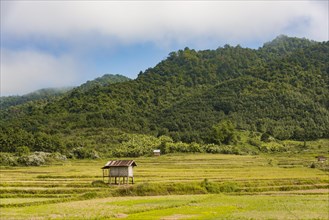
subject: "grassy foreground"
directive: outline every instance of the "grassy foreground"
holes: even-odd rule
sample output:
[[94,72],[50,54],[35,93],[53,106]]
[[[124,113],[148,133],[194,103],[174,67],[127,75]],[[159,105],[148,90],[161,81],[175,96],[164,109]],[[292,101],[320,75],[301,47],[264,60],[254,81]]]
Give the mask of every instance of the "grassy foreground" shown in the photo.
[[180,195],[158,196],[134,197],[115,197],[63,203],[15,208],[6,208],[2,210],[2,215],[3,219],[114,219],[118,218],[133,219],[328,219],[328,195],[274,195],[235,196],[219,195],[207,195]]
[[2,168],[0,171],[1,219],[114,219],[118,218],[129,219],[328,219],[329,207],[329,179],[328,172],[318,169],[328,164],[316,164],[316,168],[310,168],[311,163],[316,163],[314,155],[305,153],[301,155],[282,154],[278,155],[273,154],[252,156],[197,154],[189,154],[167,155],[156,158],[155,157],[135,158],[137,165],[134,170],[136,183],[132,186],[112,186],[92,185],[93,181],[102,180],[102,173],[101,168],[107,160],[89,160],[71,161],[51,166]]

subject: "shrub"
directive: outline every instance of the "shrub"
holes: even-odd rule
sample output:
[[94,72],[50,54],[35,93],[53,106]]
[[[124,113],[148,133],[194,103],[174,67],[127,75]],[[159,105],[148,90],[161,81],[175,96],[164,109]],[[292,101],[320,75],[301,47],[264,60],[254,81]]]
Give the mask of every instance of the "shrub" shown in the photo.
[[20,146],[22,147],[17,147],[16,150],[16,155],[18,156],[29,155],[30,153],[30,149],[26,146]]
[[190,152],[190,145],[186,143],[181,142],[178,142],[174,143],[167,143],[166,142],[165,153],[169,153],[186,152]]
[[216,183],[208,181],[208,179],[203,179],[205,180],[201,182],[201,186],[205,188],[209,193],[224,193],[222,192],[228,193],[235,192],[239,191],[239,189],[236,183],[228,182],[220,183]]
[[147,195],[145,196],[156,195],[160,195],[167,194],[167,191],[165,186],[163,185],[156,184],[144,183],[146,184],[141,184],[136,187],[137,193],[137,195],[142,196]]
[[97,151],[93,150],[94,149],[89,149],[82,147],[76,147],[78,148],[73,148],[72,152],[74,157],[78,159],[96,159],[100,158],[100,157]]
[[24,155],[20,157],[18,157],[17,161],[20,165],[27,166],[39,166],[43,165],[48,164],[55,161],[61,161],[66,160],[66,156],[59,153],[50,153],[39,151],[41,152],[35,152],[29,155]]
[[174,183],[166,184],[148,183],[144,183],[142,184],[135,185],[133,186],[121,187],[116,190],[113,195],[122,196],[130,195],[131,196],[153,196],[158,195],[179,194],[204,194],[208,192],[198,183]]
[[223,183],[223,184],[219,186],[221,192],[227,192],[225,193],[235,192],[239,191],[238,187],[236,183],[228,182],[227,182]]
[[208,192],[201,186],[197,183],[175,183],[167,186],[167,190],[169,194],[204,194]]
[[191,143],[189,149],[190,147],[190,152],[199,153],[205,152],[204,151],[203,149],[200,145],[200,144],[193,142]]
[[97,187],[108,187],[108,183],[107,185],[104,181],[100,180],[95,180],[97,181],[93,181],[91,184],[92,186]]
[[216,153],[221,153],[221,149],[220,146],[213,144],[207,144],[209,145],[205,145],[205,150],[207,153],[218,154]]
[[5,166],[14,166],[18,165],[17,159],[18,158],[9,153],[6,153],[0,152],[0,165]]
[[207,153],[218,154],[234,154],[238,155],[242,154],[240,150],[237,147],[229,145],[221,145],[221,146],[213,144],[209,144],[204,146],[205,150]]
[[248,142],[249,144],[258,148],[259,150],[261,147],[261,142],[258,140],[253,139],[249,139]]
[[263,146],[262,147],[260,150],[266,152],[283,152],[287,151],[287,148],[283,145],[279,143],[275,142],[270,142],[272,143],[268,143]]
[[229,146],[223,146],[221,152],[221,153],[226,154],[233,154],[240,155],[242,154],[238,148],[233,146],[227,145]]
[[267,133],[263,133],[261,136],[260,140],[264,142],[270,142],[270,135]]
[[81,195],[82,200],[83,199],[91,199],[99,197],[97,196],[99,195],[95,192],[88,192]]
[[41,152],[36,152],[32,154],[27,156],[22,156],[18,158],[18,162],[20,165],[31,166],[37,166],[44,165],[46,162],[46,158],[49,153]]
[[312,169],[316,168],[316,164],[313,162],[310,166],[310,168],[314,168]]
[[66,161],[67,159],[67,157],[66,156],[61,154],[62,153],[56,152],[52,153],[51,153],[49,157],[50,158],[53,160],[58,161]]

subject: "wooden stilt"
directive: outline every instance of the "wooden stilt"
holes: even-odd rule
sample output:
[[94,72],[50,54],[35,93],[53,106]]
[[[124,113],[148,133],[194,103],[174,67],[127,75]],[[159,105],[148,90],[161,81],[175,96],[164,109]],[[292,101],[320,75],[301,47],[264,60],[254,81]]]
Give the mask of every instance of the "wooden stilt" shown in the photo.
[[[104,183],[108,183],[109,185],[113,184],[120,185],[125,185],[134,184],[134,179],[132,169],[132,167],[128,167],[126,171],[125,168],[126,167],[114,167],[113,170],[111,168],[107,169],[104,168],[102,171],[102,175],[103,181]],[[115,175],[110,175],[113,174]],[[122,176],[125,175],[127,176]]]

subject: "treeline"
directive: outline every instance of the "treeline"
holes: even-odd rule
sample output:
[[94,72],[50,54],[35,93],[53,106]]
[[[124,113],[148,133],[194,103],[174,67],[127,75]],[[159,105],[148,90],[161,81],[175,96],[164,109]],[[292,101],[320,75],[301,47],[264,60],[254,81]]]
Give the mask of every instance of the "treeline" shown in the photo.
[[152,155],[154,149],[160,149],[163,154],[184,152],[189,153],[198,153],[196,152],[239,154],[240,152],[235,148],[226,145],[237,144],[238,140],[238,132],[230,121],[225,121],[215,126],[209,136],[209,143],[185,143],[180,141],[176,142],[169,136],[164,136],[155,137],[150,135],[140,134],[129,134],[116,129],[99,129],[95,128],[79,130],[68,138],[65,134],[56,134],[50,135],[43,132],[38,132],[32,134],[21,129],[1,129],[0,136],[2,152],[10,152],[16,154],[22,152],[25,154],[32,152],[57,152],[62,154],[69,158],[75,158],[79,159],[90,158],[99,158],[100,156],[133,157]]
[[[37,166],[55,163],[61,163],[67,159],[89,159],[108,158],[129,157],[152,156],[155,149],[161,150],[161,155],[177,153],[203,153],[220,154],[255,155],[261,153],[267,153],[290,152],[297,153],[305,151],[320,152],[325,152],[328,140],[324,140],[320,142],[281,141],[276,139],[267,133],[261,133],[249,131],[239,131],[231,121],[227,120],[214,125],[208,137],[209,143],[204,143],[175,141],[170,137],[165,135],[158,137],[142,134],[128,134],[117,129],[104,129],[94,128],[82,129],[68,137],[62,134],[52,135],[48,135],[41,133],[34,135],[36,136],[20,133],[21,131],[13,131],[18,134],[12,138],[12,142],[1,143],[1,145],[6,147],[7,153],[0,152],[0,166]],[[5,133],[2,129],[0,139],[10,139],[4,137]],[[49,148],[49,146],[58,146],[55,148]],[[15,144],[20,147],[12,148]]]
[[[219,126],[233,127],[228,122],[233,123],[235,132],[245,130],[269,135],[278,140],[294,139],[303,141],[329,137],[329,42],[316,42],[305,39],[280,36],[257,50],[226,45],[215,50],[196,51],[188,48],[170,53],[167,58],[154,67],[140,73],[137,79],[133,80],[117,75],[108,75],[89,82],[51,100],[40,99],[17,105],[7,106],[0,111],[2,132],[0,140],[1,151],[12,152],[18,147],[27,146],[33,151],[64,151],[73,152],[73,148],[78,149],[82,144],[71,144],[77,140],[92,149],[102,152],[105,145],[102,141],[107,140],[107,150],[121,156],[139,154],[139,150],[117,139],[117,133],[152,136],[157,140],[163,136],[170,138],[175,145],[180,145],[179,149],[192,149],[196,146],[218,145],[222,149],[226,146],[235,146],[238,140],[233,136],[230,141],[219,138],[225,131],[215,128]],[[103,135],[103,139],[90,135],[84,135],[84,131],[90,129]],[[207,147],[200,147],[201,151],[207,151]],[[145,147],[154,145],[145,142]]]

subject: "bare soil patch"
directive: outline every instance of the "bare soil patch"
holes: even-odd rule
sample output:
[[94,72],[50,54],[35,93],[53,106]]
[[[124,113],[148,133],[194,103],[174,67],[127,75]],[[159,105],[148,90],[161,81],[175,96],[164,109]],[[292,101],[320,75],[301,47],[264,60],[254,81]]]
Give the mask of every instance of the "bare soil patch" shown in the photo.
[[128,215],[123,213],[119,213],[114,216],[117,218],[124,218],[128,217]]
[[185,219],[193,217],[195,217],[195,215],[187,215],[177,214],[173,214],[175,215],[167,216],[160,219],[163,220],[174,220]]

